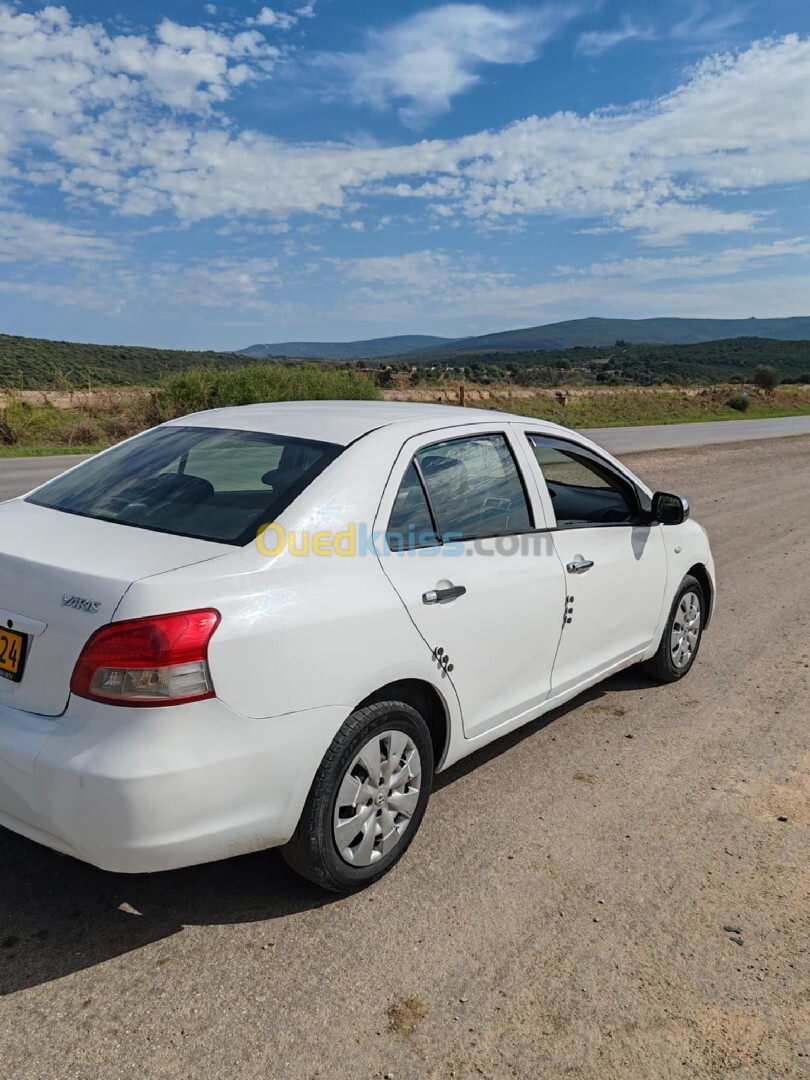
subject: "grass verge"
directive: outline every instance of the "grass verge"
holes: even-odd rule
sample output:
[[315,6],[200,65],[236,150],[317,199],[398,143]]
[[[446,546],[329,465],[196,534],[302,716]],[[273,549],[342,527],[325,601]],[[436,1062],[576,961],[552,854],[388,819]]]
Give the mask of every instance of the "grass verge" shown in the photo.
[[740,412],[728,406],[729,391],[710,387],[696,394],[681,394],[670,391],[639,389],[606,394],[567,395],[564,404],[555,394],[539,394],[517,400],[510,398],[493,399],[488,405],[560,423],[573,428],[594,428],[620,426],[636,426],[715,421],[733,421],[743,419],[761,419],[810,414],[810,387],[792,387],[769,394],[750,390],[750,405],[746,411]]

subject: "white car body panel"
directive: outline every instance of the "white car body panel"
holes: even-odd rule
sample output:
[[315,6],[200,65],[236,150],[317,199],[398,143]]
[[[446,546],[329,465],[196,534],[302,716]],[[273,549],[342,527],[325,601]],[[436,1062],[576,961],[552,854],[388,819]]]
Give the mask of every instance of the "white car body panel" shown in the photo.
[[[472,738],[500,725],[511,717],[538,708],[550,692],[552,668],[560,637],[565,599],[565,587],[554,545],[544,536],[525,536],[523,546],[517,537],[516,551],[503,551],[497,537],[457,543],[458,555],[446,556],[439,547],[391,553],[379,561],[431,653],[440,648],[450,656],[454,669],[449,678],[461,701],[465,737]],[[378,532],[384,532],[402,477],[415,453],[437,441],[435,431],[407,440],[397,458],[374,525]],[[424,605],[422,593],[463,584],[467,594],[446,604]],[[464,425],[453,430],[453,438],[503,432],[503,424]],[[531,499],[536,528],[543,529],[547,523],[538,500]],[[501,617],[504,611],[510,612],[507,621]],[[507,427],[511,446],[513,434]]]
[[554,546],[564,568],[583,559],[593,561],[594,566],[582,575],[565,570],[569,610],[554,664],[552,684],[554,693],[561,693],[584,682],[615,664],[641,658],[651,642],[660,613],[666,578],[666,554],[661,525],[583,528],[553,533]]
[[[285,549],[269,556],[255,543],[237,547],[77,517],[14,499],[0,507],[0,617],[19,618],[18,628],[34,636],[23,682],[0,681],[0,824],[109,870],[138,872],[198,863],[285,843],[295,830],[316,770],[344,720],[358,704],[388,684],[406,680],[434,690],[448,730],[438,765],[447,766],[656,649],[676,590],[691,566],[703,567],[714,592],[714,566],[705,532],[695,523],[556,530],[552,501],[527,441],[528,431],[573,440],[597,453],[649,497],[649,489],[604,451],[562,427],[508,414],[407,403],[307,402],[219,410],[173,421],[172,425],[241,429],[336,442],[347,447],[277,518],[287,533],[384,529],[398,485],[416,447],[468,432],[502,432],[510,440],[532,508],[539,555],[486,555],[493,541],[478,541],[478,553],[451,558],[408,554],[300,557]],[[95,628],[108,622],[214,606],[223,617],[209,645],[215,699],[148,710],[115,706],[69,696],[70,673],[83,643]],[[469,592],[448,605],[423,606],[421,593],[457,577]],[[574,553],[595,559],[594,569],[569,581],[563,565]],[[65,592],[103,602],[95,615],[61,605]],[[441,644],[455,668],[449,677],[433,653]],[[575,597],[571,624],[564,623],[570,593]]]

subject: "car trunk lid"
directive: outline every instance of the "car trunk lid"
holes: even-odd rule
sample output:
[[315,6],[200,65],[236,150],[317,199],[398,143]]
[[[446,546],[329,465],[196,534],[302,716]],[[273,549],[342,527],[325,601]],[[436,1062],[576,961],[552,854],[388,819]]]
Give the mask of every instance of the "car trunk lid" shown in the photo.
[[0,631],[24,633],[28,648],[20,681],[0,672],[0,704],[48,716],[59,716],[66,708],[72,671],[84,645],[93,632],[111,620],[122,598],[134,581],[233,552],[233,546],[161,533],[73,515],[17,500],[0,505]]

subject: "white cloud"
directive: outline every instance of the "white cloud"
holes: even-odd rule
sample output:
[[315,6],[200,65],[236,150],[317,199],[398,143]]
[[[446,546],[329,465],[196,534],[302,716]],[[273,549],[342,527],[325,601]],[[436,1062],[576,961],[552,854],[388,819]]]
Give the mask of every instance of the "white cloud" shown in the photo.
[[202,116],[232,95],[230,73],[238,66],[240,73],[238,80],[266,78],[279,52],[254,30],[229,35],[198,27],[187,27],[164,18],[153,37],[127,34],[111,35],[100,24],[74,23],[66,8],[46,7],[34,14],[20,13],[6,3],[0,3],[0,99],[4,103],[0,119],[0,146],[6,153],[25,142],[69,138],[81,131],[96,143],[92,150],[99,156],[107,149],[97,144],[106,138],[126,142],[126,125],[147,110],[168,108]]
[[0,263],[11,263],[45,265],[54,265],[68,263],[94,265],[107,262],[117,257],[119,250],[110,240],[98,237],[87,231],[17,211],[0,209]]
[[225,256],[186,262],[163,261],[147,269],[136,286],[145,300],[150,296],[168,296],[173,307],[180,311],[207,308],[247,311],[268,311],[271,306],[267,297],[270,290],[283,286],[285,280],[279,273],[279,260],[257,257]]
[[[211,218],[247,221],[261,217],[280,224],[298,213],[363,220],[364,206],[378,199],[407,198],[429,225],[465,221],[485,228],[518,224],[535,216],[568,220],[586,228],[630,231],[653,243],[677,243],[692,235],[745,232],[773,224],[736,198],[741,193],[810,181],[810,41],[794,35],[702,61],[678,89],[660,98],[581,116],[570,112],[520,120],[499,131],[385,147],[346,142],[291,143],[238,127],[228,119],[227,104],[237,87],[266,76],[279,55],[256,30],[232,34],[162,21],[153,36],[111,35],[97,24],[76,24],[64,8],[47,8],[25,15],[0,0],[0,170],[20,191],[25,184],[55,188],[78,203],[124,214],[150,217],[161,212],[184,224]],[[447,5],[424,15],[451,19],[455,36],[430,24],[439,46],[448,45],[454,81],[440,81],[442,101],[475,73],[466,59],[485,55],[497,63],[529,54],[540,39],[481,29],[525,17],[471,5]],[[412,32],[422,41],[423,24],[399,23],[394,51],[408,57]],[[417,66],[412,85],[404,68],[400,83],[416,96],[427,69]],[[413,103],[429,104],[430,92]]]
[[[667,315],[730,317],[785,316],[804,310],[810,284],[810,237],[785,241],[731,248],[710,254],[672,258],[637,258],[578,267],[560,267],[550,281],[521,282],[513,275],[487,267],[461,252],[412,251],[399,256],[328,260],[354,288],[341,299],[340,311],[317,312],[319,323],[342,319],[433,328],[438,332],[458,332],[465,319],[470,334],[511,325],[536,325],[555,319],[584,317],[595,313],[628,317]],[[668,281],[665,291],[660,288],[660,281]]]
[[404,302],[419,300],[427,301],[431,304],[442,304],[472,291],[493,289],[508,284],[513,275],[495,269],[482,267],[479,260],[463,253],[429,249],[424,249],[396,255],[352,258],[327,258],[324,262],[338,270],[343,278],[360,286],[356,296],[383,302],[394,293]]
[[704,47],[719,46],[728,47],[729,33],[745,21],[748,13],[745,6],[711,3],[702,0],[693,5],[692,9],[688,15],[674,24],[668,31],[669,37]]
[[599,31],[588,31],[581,34],[577,41],[577,52],[589,56],[598,56],[630,40],[645,41],[655,40],[657,36],[654,30],[637,25],[633,20],[625,16],[617,27],[609,30]]
[[[794,314],[804,309],[810,289],[810,236],[730,247],[712,253],[620,259],[582,266],[562,266],[547,280],[524,279],[465,251],[422,249],[381,256],[350,258],[329,257],[280,241],[275,257],[233,254],[199,259],[161,258],[135,264],[127,257],[71,261],[69,246],[62,281],[55,268],[44,282],[21,273],[4,279],[0,266],[0,293],[64,307],[124,317],[154,327],[163,320],[191,322],[201,326],[233,326],[222,347],[241,343],[247,326],[287,325],[295,338],[316,322],[327,336],[339,336],[342,326],[350,337],[359,323],[369,328],[417,327],[438,332],[463,334],[596,314],[635,317],[670,314],[739,317]],[[49,237],[43,235],[37,247],[44,251]]]
[[[681,48],[706,50],[716,48],[728,48],[733,38],[732,32],[744,22],[748,14],[745,8],[734,6],[720,7],[701,2],[693,5],[689,14],[665,26],[662,20],[657,26],[639,24],[628,15],[623,16],[618,25],[611,29],[582,32],[577,41],[576,51],[582,55],[598,56],[628,41],[666,41],[678,44]],[[663,14],[670,13],[665,7]]]
[[301,13],[294,14],[279,12],[269,7],[263,7],[255,17],[246,19],[248,25],[254,25],[264,27],[274,27],[280,30],[286,30],[291,28],[296,25]]
[[[256,313],[266,316],[272,315],[279,307],[270,298],[286,285],[292,275],[288,267],[282,276],[278,259],[230,255],[204,259],[179,260],[161,259],[138,265],[130,264],[124,259],[99,267],[97,259],[80,257],[81,264],[62,280],[0,279],[0,294],[21,296],[48,303],[106,314],[125,314],[131,317],[176,317],[181,314],[219,312],[246,317]],[[53,262],[72,260],[68,253],[63,260],[54,257]],[[4,235],[0,221],[0,238]]]
[[392,103],[403,102],[398,113],[409,126],[420,126],[433,117],[450,109],[452,99],[479,81],[479,69],[486,64],[523,64],[535,59],[542,44],[563,24],[580,12],[574,4],[566,8],[542,5],[534,9],[524,8],[510,12],[498,11],[479,3],[453,3],[417,13],[385,30],[369,32],[365,50],[357,53],[322,57],[322,63],[335,68],[348,80],[351,95],[355,101],[383,109]]
[[582,268],[563,266],[558,268],[558,274],[596,279],[626,279],[640,282],[731,278],[768,265],[797,259],[804,260],[810,259],[810,237],[795,237],[790,239],[725,249],[721,251],[677,256],[629,258],[615,261],[598,262]]

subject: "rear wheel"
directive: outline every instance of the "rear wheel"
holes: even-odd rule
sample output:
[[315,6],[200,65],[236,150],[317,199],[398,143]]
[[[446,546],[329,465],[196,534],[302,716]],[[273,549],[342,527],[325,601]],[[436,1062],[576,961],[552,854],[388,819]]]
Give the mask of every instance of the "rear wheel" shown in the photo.
[[382,877],[402,857],[422,821],[432,785],[434,767],[432,741],[425,720],[410,706],[402,702],[384,701],[356,710],[345,722],[325,756],[315,778],[296,832],[281,853],[290,866],[309,880],[333,891],[348,892],[363,888]]
[[656,653],[644,666],[650,675],[662,682],[675,682],[688,673],[697,655],[701,641],[705,615],[705,597],[700,583],[688,574],[683,580],[673,604]]

